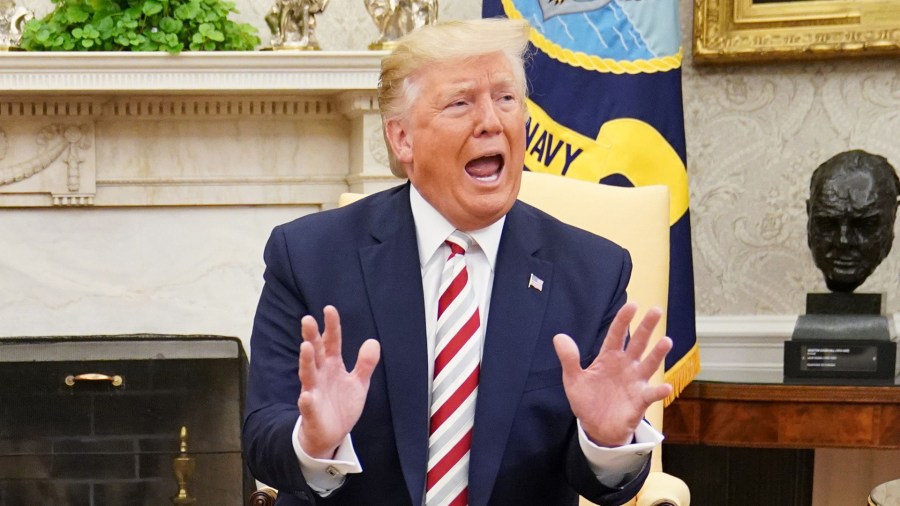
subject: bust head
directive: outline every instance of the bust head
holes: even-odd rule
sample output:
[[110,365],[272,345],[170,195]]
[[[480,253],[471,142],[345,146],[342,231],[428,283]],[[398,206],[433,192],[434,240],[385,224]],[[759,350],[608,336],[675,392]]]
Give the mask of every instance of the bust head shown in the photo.
[[900,181],[893,168],[884,157],[857,150],[839,153],[814,170],[810,185],[810,197],[807,201],[808,227],[808,241],[816,266],[823,272],[827,287],[832,291],[851,292],[864,282],[887,255],[891,248],[894,236],[893,230],[900,191]]

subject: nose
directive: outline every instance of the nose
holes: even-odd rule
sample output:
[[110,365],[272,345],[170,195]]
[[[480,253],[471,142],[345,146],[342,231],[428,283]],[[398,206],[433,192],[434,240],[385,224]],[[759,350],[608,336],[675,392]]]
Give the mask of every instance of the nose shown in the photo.
[[839,227],[838,236],[839,244],[844,245],[849,245],[855,237],[853,237],[853,232],[851,229],[850,224],[846,222],[842,222]]
[[496,106],[493,100],[487,100],[478,107],[478,116],[476,121],[475,132],[475,136],[492,135],[496,135],[502,131],[502,123],[500,120]]

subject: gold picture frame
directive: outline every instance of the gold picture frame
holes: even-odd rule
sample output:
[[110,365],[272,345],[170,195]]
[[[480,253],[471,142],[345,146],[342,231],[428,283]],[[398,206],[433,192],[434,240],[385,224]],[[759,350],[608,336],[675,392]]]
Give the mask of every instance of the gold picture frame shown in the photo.
[[831,58],[835,57],[900,53],[900,0],[797,0],[770,2],[747,0],[694,0],[694,36],[693,51],[694,61],[700,63],[718,63]]

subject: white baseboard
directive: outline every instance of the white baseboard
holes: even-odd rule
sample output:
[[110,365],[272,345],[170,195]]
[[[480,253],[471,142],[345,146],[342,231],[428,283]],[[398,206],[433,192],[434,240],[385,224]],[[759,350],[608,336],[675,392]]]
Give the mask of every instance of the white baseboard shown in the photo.
[[[764,382],[779,381],[783,371],[783,342],[790,339],[798,315],[728,315],[726,316],[698,316],[696,322],[701,364],[701,372],[696,378],[702,380]],[[900,330],[900,313],[892,315],[894,326]]]
[[783,342],[790,338],[797,316],[793,315],[732,315],[728,316],[697,316],[697,331],[701,362],[701,371],[697,378],[703,380],[765,382],[781,376],[783,369]]

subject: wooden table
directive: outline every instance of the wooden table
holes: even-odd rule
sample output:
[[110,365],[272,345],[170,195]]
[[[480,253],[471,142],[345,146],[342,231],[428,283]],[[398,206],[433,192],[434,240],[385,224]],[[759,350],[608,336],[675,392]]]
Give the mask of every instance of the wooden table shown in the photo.
[[838,386],[695,381],[664,412],[665,447],[663,453],[663,465],[665,470],[683,479],[690,486],[693,504],[724,506],[810,506],[812,502],[812,486],[815,448],[855,448],[900,449],[900,386]]
[[900,449],[900,386],[842,386],[732,383],[696,381],[689,385],[677,400],[665,410],[664,423],[667,442],[737,447],[780,448],[816,448],[835,447],[889,449]]

